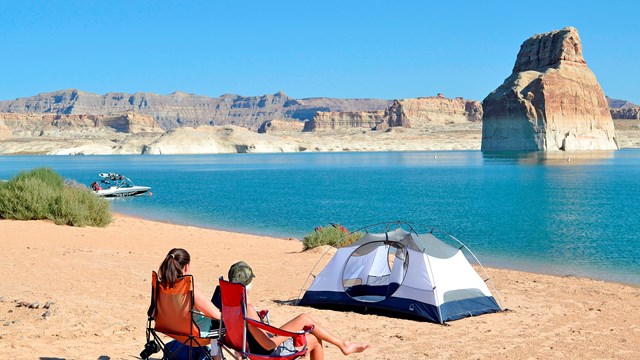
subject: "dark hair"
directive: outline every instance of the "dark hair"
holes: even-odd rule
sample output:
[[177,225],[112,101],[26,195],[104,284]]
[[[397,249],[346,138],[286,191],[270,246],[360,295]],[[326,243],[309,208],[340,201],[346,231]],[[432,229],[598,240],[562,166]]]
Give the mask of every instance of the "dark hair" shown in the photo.
[[163,262],[161,264],[158,272],[159,280],[163,286],[172,288],[178,280],[183,274],[182,268],[190,263],[190,256],[188,252],[181,248],[175,248],[170,250]]

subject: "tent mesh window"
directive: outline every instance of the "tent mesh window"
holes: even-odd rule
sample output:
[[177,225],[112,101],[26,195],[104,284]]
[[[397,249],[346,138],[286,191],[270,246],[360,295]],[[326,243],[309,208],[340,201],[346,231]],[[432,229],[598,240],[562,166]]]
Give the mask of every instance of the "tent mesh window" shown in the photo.
[[347,261],[343,271],[342,280],[345,293],[355,300],[363,302],[380,302],[393,294],[403,282],[408,265],[408,252],[402,244],[395,242],[379,241],[365,244],[356,249],[351,255]]

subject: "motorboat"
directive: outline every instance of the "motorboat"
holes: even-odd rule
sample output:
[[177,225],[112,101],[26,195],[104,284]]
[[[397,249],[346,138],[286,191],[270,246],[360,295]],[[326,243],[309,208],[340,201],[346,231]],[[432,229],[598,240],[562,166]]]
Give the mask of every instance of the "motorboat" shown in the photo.
[[91,188],[96,195],[104,197],[122,197],[135,196],[147,193],[150,193],[151,188],[146,186],[137,186],[127,177],[123,175],[115,173],[99,173],[100,180],[91,184]]

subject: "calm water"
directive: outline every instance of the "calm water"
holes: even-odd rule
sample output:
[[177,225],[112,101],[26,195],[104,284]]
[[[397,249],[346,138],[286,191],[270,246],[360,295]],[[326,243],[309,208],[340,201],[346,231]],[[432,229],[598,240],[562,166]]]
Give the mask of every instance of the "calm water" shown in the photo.
[[138,184],[152,186],[153,196],[112,200],[113,211],[157,220],[273,236],[300,238],[317,226],[331,223],[340,223],[351,229],[383,221],[404,220],[418,225],[419,230],[434,226],[455,236],[469,246],[486,265],[558,274],[584,275],[596,278],[640,284],[640,157],[640,150],[624,150],[619,152],[581,155],[500,154],[484,154],[476,152],[328,153],[147,156],[0,156],[0,178],[10,178],[20,171],[42,166],[51,167],[62,175],[88,185],[98,173],[110,171],[125,174]]

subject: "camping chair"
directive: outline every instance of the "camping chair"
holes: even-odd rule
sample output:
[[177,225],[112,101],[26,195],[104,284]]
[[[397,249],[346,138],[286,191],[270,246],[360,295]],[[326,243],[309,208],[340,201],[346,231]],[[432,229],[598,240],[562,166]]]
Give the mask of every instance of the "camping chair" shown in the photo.
[[[304,356],[308,352],[306,334],[313,330],[313,326],[307,327],[302,331],[294,332],[288,331],[274,327],[268,324],[246,317],[247,310],[246,295],[246,290],[244,285],[239,283],[231,283],[220,278],[220,285],[222,309],[222,322],[224,322],[225,332],[218,341],[222,349],[226,351],[234,357],[239,356],[243,359],[256,360],[293,360]],[[248,324],[252,325],[276,335],[292,337],[295,347],[303,347],[294,354],[283,356],[277,356],[252,354],[247,341]],[[222,350],[220,354],[224,357]]]
[[[193,275],[182,275],[173,288],[167,288],[160,283],[155,270],[152,274],[152,289],[151,304],[148,311],[148,322],[146,334],[147,343],[139,356],[143,359],[148,359],[152,354],[162,350],[164,359],[176,359],[187,353],[190,360],[196,358],[214,360],[207,346],[213,339],[217,339],[222,330],[217,321],[206,317],[195,308]],[[170,344],[179,346],[167,346],[157,333],[162,333],[176,340]]]

